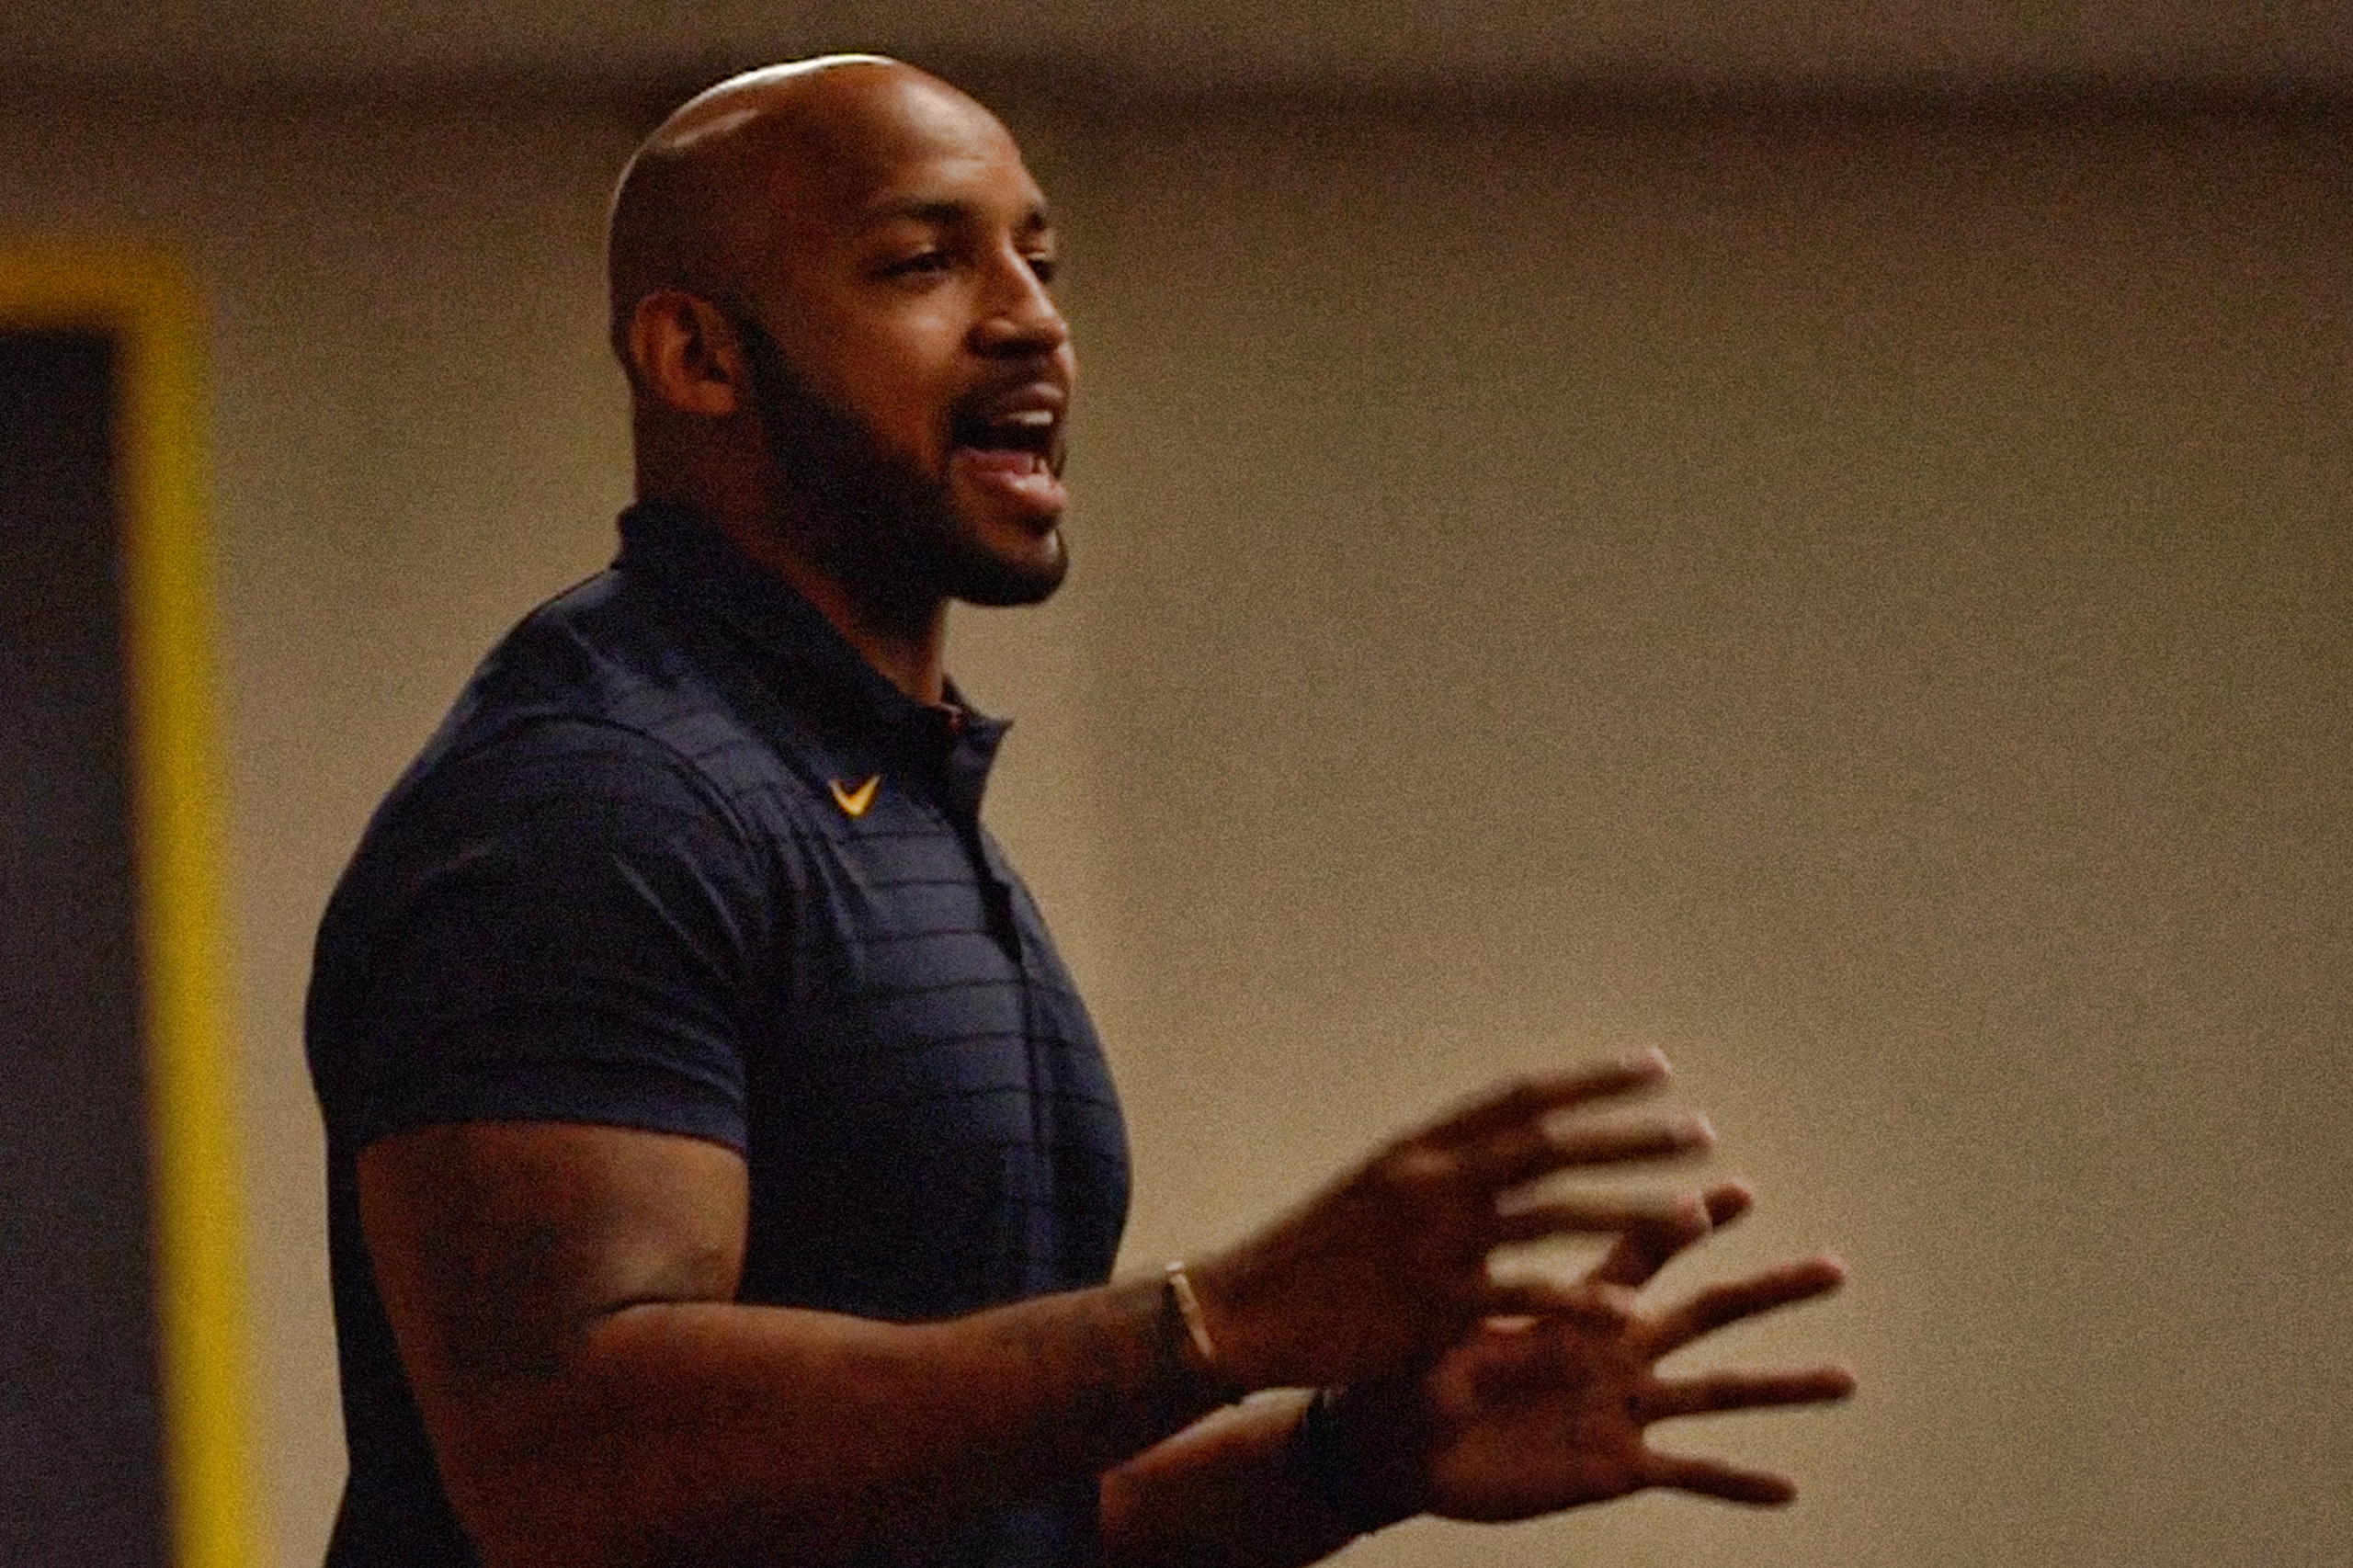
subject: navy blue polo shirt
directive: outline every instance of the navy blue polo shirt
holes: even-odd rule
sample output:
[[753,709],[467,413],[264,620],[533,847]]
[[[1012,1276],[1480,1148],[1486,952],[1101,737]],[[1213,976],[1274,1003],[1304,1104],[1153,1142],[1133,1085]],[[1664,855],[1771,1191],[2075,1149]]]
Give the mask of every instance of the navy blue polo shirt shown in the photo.
[[[419,1126],[486,1119],[612,1124],[713,1140],[743,1153],[751,1176],[743,1300],[904,1320],[939,1317],[1108,1278],[1125,1216],[1129,1176],[1125,1133],[1095,1032],[1033,903],[977,815],[1003,723],[910,700],[864,661],[812,607],[686,511],[642,505],[625,513],[615,566],[532,613],[489,655],[430,743],[375,813],[322,922],[307,1014],[308,1059],[327,1129],[332,1267],[350,1475],[328,1561],[332,1566],[474,1562],[448,1506],[376,1289],[358,1218],[354,1160],[373,1139]],[[1087,1479],[895,1562],[1000,1568],[1093,1562],[1097,1494]]]

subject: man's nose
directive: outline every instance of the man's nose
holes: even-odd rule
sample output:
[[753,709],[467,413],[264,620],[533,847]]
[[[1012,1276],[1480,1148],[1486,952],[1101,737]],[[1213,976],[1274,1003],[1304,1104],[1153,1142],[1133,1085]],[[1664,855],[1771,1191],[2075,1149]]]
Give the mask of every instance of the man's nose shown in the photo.
[[1069,343],[1069,328],[1045,285],[1028,258],[1016,254],[993,269],[992,285],[983,315],[974,326],[974,347],[983,353],[997,356],[1052,353]]

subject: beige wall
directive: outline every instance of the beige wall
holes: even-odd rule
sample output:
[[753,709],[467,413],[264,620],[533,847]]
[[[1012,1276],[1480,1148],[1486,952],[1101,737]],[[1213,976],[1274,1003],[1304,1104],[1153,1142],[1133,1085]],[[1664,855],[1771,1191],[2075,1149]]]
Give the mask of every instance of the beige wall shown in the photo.
[[[1845,1301],[1740,1335],[1741,1355],[1855,1358],[1866,1392],[1837,1416],[1750,1417],[1675,1436],[1796,1466],[1809,1495],[1776,1518],[1660,1498],[1504,1535],[1416,1525],[1358,1550],[1381,1563],[2324,1564],[2353,1551],[2342,1326],[2353,1312],[2347,1025],[2353,1025],[2353,222],[2342,134],[2193,122],[1674,120],[1149,114],[1118,123],[1017,113],[1074,237],[1070,300],[1086,363],[1072,588],[1046,610],[964,619],[958,664],[980,697],[1021,716],[991,809],[1048,903],[1113,1046],[1139,1152],[1136,1263],[1232,1236],[1384,1131],[1509,1068],[1659,1040],[1765,1201],[1706,1270],[1828,1244],[1856,1266]],[[532,598],[599,563],[625,483],[620,400],[597,343],[595,236],[602,189],[629,137],[618,117],[372,110],[164,126],[0,118],[0,233],[131,225],[183,236],[214,301],[221,530],[261,1405],[279,1562],[314,1562],[340,1466],[318,1211],[317,1131],[300,1069],[299,1006],[311,923],[367,811],[492,635]]]

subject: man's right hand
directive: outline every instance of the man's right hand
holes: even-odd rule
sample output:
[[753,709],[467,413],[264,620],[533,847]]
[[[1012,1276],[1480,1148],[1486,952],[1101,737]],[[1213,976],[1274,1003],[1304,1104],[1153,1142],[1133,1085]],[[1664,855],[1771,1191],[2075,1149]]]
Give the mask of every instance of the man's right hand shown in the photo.
[[1337,1384],[1377,1374],[1450,1343],[1481,1317],[1546,1312],[1568,1286],[1496,1281],[1488,1258],[1497,1247],[1557,1235],[1708,1226],[1699,1195],[1598,1195],[1504,1203],[1506,1197],[1562,1171],[1697,1154],[1712,1145],[1713,1132],[1701,1116],[1679,1111],[1603,1119],[1592,1108],[1659,1085],[1668,1074],[1665,1058],[1651,1051],[1610,1063],[1513,1084],[1396,1142],[1302,1208],[1230,1252],[1189,1267],[1215,1351],[1215,1375],[1241,1388]]

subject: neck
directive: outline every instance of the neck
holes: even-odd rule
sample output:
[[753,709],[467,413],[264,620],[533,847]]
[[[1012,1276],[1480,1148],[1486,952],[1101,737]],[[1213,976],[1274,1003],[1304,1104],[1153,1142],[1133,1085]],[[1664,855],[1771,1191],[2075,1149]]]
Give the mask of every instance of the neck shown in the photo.
[[807,599],[869,663],[910,699],[935,706],[945,700],[944,658],[948,606],[944,599],[877,606],[867,602],[835,580],[791,557],[765,562]]
[[791,530],[777,526],[768,476],[757,459],[733,463],[713,460],[687,472],[671,472],[645,460],[649,443],[641,438],[637,492],[640,499],[667,501],[697,511],[757,564],[772,572],[809,601],[869,663],[910,699],[931,705],[944,700],[947,600],[917,592],[892,596],[857,592],[787,543]]
[[888,597],[858,594],[790,549],[764,519],[734,513],[705,511],[711,523],[756,563],[775,574],[810,603],[881,675],[913,700],[936,705],[945,699],[946,600],[916,594]]

